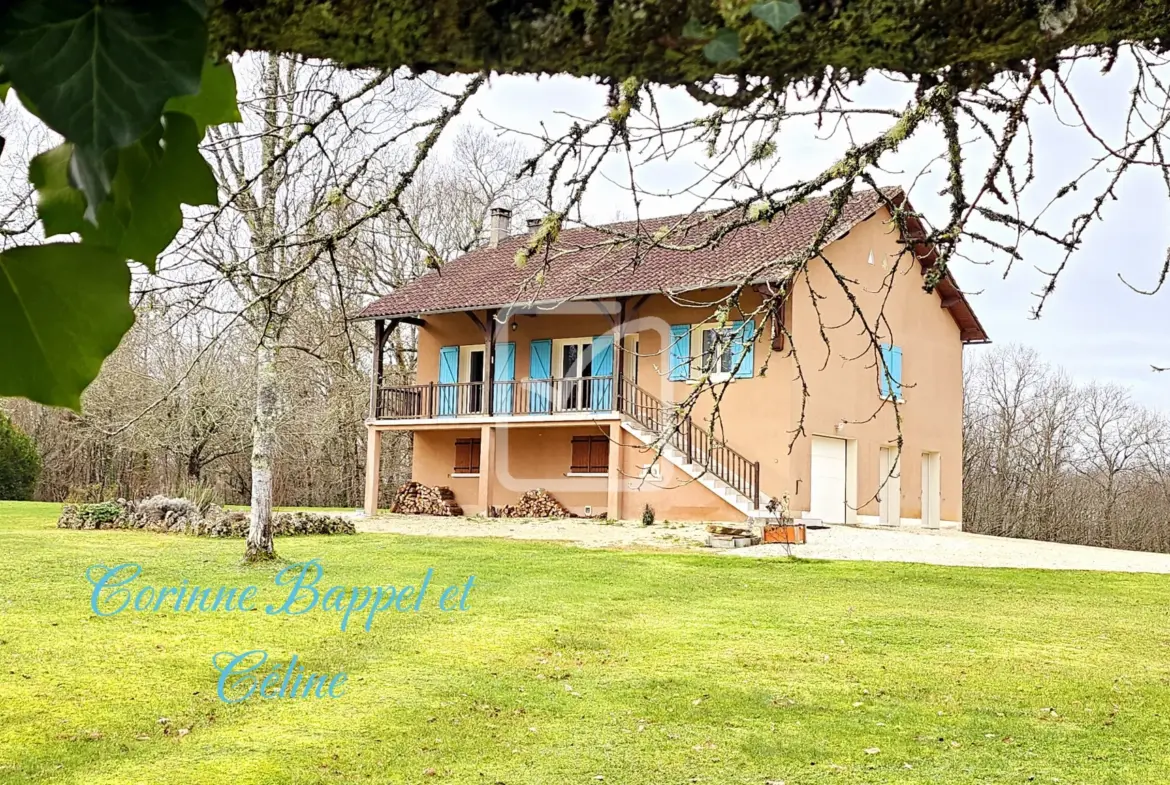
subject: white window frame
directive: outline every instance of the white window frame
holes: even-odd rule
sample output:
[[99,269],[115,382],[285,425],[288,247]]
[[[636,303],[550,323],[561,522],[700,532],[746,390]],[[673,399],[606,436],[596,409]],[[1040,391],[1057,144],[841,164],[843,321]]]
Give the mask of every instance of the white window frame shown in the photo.
[[[565,347],[569,345],[578,346],[578,365],[583,352],[583,347],[589,344],[591,353],[592,351],[593,337],[580,337],[576,338],[553,339],[552,361],[553,363],[552,374],[555,379],[567,378],[563,375],[564,362],[563,357]],[[592,353],[591,355],[591,376],[593,375],[592,368]],[[583,378],[579,375],[571,378]]]
[[[719,325],[716,321],[695,325],[692,331],[692,336],[697,338],[697,352],[692,351],[691,366],[691,384],[697,383],[704,375],[704,337],[705,333],[718,330],[727,330],[734,329],[728,324]],[[709,381],[715,384],[719,384],[735,380],[733,369],[729,371],[718,371],[710,373],[708,377]],[[729,363],[734,366],[733,346],[729,344],[725,353],[729,355]]]
[[461,383],[468,383],[471,381],[470,377],[471,355],[472,351],[479,351],[484,352],[484,373],[486,382],[487,366],[487,360],[485,344],[459,345],[459,364],[457,381]]
[[623,338],[623,373],[626,379],[635,384],[639,381],[639,375],[638,368],[640,356],[639,355],[639,334],[627,334]]

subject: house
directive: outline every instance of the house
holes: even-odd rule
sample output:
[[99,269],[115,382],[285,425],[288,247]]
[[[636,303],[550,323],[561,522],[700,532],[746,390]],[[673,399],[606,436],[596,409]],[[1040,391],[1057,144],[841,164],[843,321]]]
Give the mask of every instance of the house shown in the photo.
[[[562,231],[553,246],[518,266],[517,257],[533,236],[509,233],[507,210],[493,210],[490,242],[367,306],[358,318],[374,320],[376,340],[368,431],[366,510],[373,515],[380,494],[380,443],[386,430],[413,431],[413,479],[450,487],[467,513],[488,513],[534,488],[544,488],[576,513],[635,519],[649,503],[659,520],[738,521],[764,514],[770,500],[787,497],[791,514],[830,522],[959,527],[962,513],[962,345],[988,341],[971,307],[949,274],[928,294],[922,277],[935,258],[901,189],[854,195],[845,206],[822,254],[795,276],[790,261],[804,252],[830,209],[826,198],[809,199],[768,223],[736,221],[733,214],[708,213]],[[385,385],[382,349],[389,331],[404,323],[418,328],[417,380],[411,385]],[[891,218],[890,203],[905,211],[908,238]],[[867,335],[855,306],[874,332]],[[722,226],[718,244],[706,242]]]

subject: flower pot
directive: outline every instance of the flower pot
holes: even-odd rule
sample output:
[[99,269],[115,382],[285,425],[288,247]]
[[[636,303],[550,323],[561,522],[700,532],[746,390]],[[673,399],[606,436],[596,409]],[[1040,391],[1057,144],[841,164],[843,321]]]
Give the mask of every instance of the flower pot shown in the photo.
[[786,520],[778,523],[765,523],[763,529],[763,543],[798,544],[804,544],[806,540],[806,529],[803,523],[790,520]]

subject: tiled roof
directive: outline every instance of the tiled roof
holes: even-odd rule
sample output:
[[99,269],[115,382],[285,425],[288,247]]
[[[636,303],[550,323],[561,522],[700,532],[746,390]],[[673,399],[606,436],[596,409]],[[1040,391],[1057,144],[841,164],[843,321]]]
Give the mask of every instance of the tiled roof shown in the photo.
[[[496,248],[486,247],[471,251],[368,305],[357,318],[394,318],[450,311],[459,311],[664,292],[684,292],[737,281],[750,274],[755,281],[777,280],[787,275],[786,262],[807,248],[828,212],[829,197],[815,197],[793,207],[769,223],[752,223],[729,231],[715,244],[704,243],[720,227],[732,224],[743,217],[739,212],[714,211],[563,230],[552,250],[534,254],[523,269],[516,266],[516,254],[529,242],[529,235],[513,235],[502,239]],[[851,198],[826,242],[837,240],[880,208],[880,196],[870,190]],[[884,195],[897,201],[905,198],[900,188],[887,188]],[[665,237],[654,238],[665,228]]]

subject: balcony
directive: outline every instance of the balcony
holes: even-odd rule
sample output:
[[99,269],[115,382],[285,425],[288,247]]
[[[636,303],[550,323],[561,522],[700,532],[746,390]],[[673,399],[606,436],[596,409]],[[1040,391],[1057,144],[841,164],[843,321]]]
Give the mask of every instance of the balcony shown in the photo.
[[[620,384],[611,376],[493,382],[437,383],[376,388],[373,410],[379,425],[415,423],[417,428],[430,419],[444,424],[464,418],[523,419],[546,417],[567,422],[621,417],[637,425],[645,443],[657,449],[676,451],[674,460],[694,477],[714,476],[751,501],[755,510],[760,507],[760,465],[733,449],[673,404],[662,402],[630,380],[622,379]],[[490,410],[486,396],[489,385],[492,395]]]
[[[484,382],[438,383],[403,386],[384,386],[377,390],[374,411],[374,420],[419,420],[437,418],[559,416],[564,419],[577,415],[591,420],[601,414],[616,415],[615,380],[613,376],[532,380]],[[486,393],[491,387],[490,409]]]

